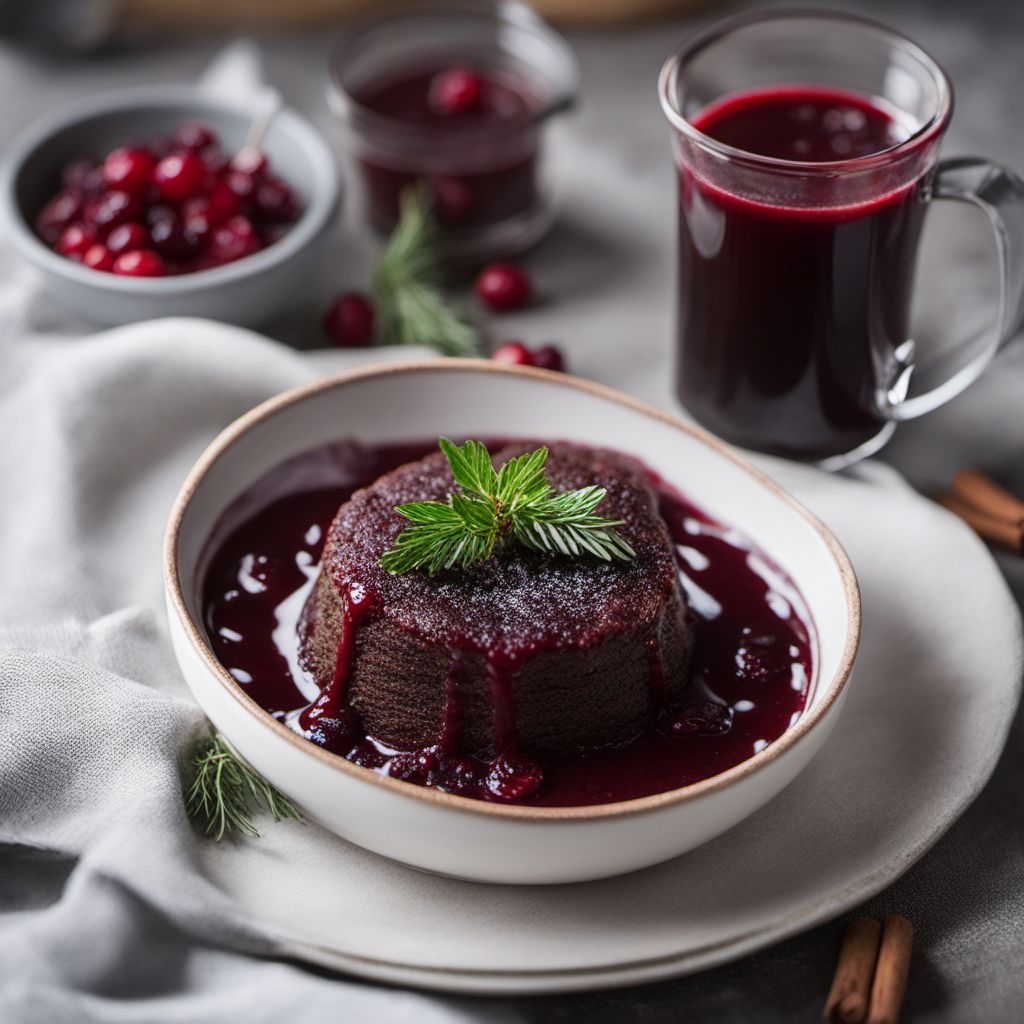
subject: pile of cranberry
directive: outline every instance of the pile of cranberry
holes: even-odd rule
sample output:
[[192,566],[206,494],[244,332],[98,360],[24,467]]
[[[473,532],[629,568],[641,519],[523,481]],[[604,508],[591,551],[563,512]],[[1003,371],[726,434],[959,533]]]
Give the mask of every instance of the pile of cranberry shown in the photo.
[[232,158],[223,151],[213,130],[201,123],[186,123],[171,136],[155,138],[145,145],[122,146],[111,151],[100,163],[87,158],[74,159],[63,168],[62,187],[40,211],[34,224],[39,237],[57,253],[91,268],[127,276],[150,277],[193,272],[226,264],[258,251],[278,239],[298,217],[301,209],[290,186],[272,173],[263,152],[245,148]]

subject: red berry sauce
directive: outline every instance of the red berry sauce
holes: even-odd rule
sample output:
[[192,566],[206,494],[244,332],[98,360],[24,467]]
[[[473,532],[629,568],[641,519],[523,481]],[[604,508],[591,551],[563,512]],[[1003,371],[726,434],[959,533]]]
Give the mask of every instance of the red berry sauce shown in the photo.
[[[773,562],[736,531],[715,522],[652,473],[662,515],[677,546],[680,579],[688,598],[696,642],[691,681],[686,697],[627,746],[541,764],[509,749],[489,764],[461,755],[457,738],[459,657],[454,656],[447,692],[446,724],[437,746],[411,751],[390,750],[364,733],[357,715],[345,704],[343,685],[319,690],[298,664],[297,622],[316,576],[327,529],[339,506],[354,492],[388,471],[437,449],[434,442],[370,447],[348,442],[311,450],[270,472],[231,507],[209,541],[203,593],[204,625],[216,655],[246,693],[264,709],[316,743],[378,773],[480,799],[540,806],[571,806],[608,803],[663,792],[706,779],[740,763],[778,738],[802,714],[814,677],[814,632],[799,593]],[[362,621],[373,617],[375,595],[367,591],[352,596],[335,673],[343,676]],[[500,700],[495,707],[496,734],[515,723],[501,722]],[[492,439],[491,451],[509,442]]]
[[[263,152],[243,151],[232,160],[208,125],[187,122],[170,138],[153,138],[148,144],[117,147],[98,162],[88,157],[74,158],[62,169],[62,187],[37,214],[34,228],[41,239],[58,253],[96,270],[136,276],[159,276],[192,272],[222,265],[259,251],[280,237],[299,216],[302,208],[290,185],[274,175]],[[150,253],[142,259],[120,260],[121,255]]]

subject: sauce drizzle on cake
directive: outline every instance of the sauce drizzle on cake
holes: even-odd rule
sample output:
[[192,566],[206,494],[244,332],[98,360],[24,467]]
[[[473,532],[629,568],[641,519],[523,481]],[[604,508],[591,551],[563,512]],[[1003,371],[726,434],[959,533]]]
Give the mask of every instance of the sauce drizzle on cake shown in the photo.
[[[210,542],[204,593],[205,620],[214,651],[246,692],[267,710],[325,748],[380,773],[478,798],[560,806],[609,802],[672,789],[713,775],[746,759],[776,738],[801,714],[813,676],[813,633],[799,595],[783,574],[736,532],[711,520],[631,458],[578,446],[552,445],[552,482],[562,489],[598,482],[610,488],[605,515],[627,520],[621,529],[638,553],[633,563],[568,560],[507,546],[487,564],[430,579],[420,571],[397,576],[379,570],[378,557],[403,524],[392,510],[397,501],[442,498],[452,487],[432,444],[370,447],[344,443],[315,450],[274,469],[228,512]],[[530,446],[510,443],[495,463]]]

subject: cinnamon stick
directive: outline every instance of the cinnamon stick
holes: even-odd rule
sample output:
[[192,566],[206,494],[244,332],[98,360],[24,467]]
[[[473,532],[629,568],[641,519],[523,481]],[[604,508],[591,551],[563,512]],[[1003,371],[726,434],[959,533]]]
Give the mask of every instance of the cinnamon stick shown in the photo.
[[912,925],[906,918],[899,916],[889,916],[884,921],[880,948],[870,995],[870,1008],[866,1024],[897,1024],[909,974],[913,935]]
[[835,976],[826,1000],[824,1018],[832,1024],[861,1024],[867,1015],[868,1001],[870,997],[871,981],[882,935],[882,925],[870,918],[859,918],[851,922],[844,935]]
[[1005,520],[1018,525],[1024,523],[1024,503],[978,470],[966,467],[955,475],[952,489],[954,494],[979,511],[991,517]]
[[883,927],[877,921],[869,918],[859,918],[852,921],[845,932],[834,977],[824,1010],[824,1019],[832,1024],[862,1024],[868,1012],[871,987]]
[[1019,522],[1011,522],[980,511],[974,506],[955,493],[948,493],[939,499],[940,504],[959,517],[983,538],[1017,553],[1021,553],[1024,546],[1024,530]]

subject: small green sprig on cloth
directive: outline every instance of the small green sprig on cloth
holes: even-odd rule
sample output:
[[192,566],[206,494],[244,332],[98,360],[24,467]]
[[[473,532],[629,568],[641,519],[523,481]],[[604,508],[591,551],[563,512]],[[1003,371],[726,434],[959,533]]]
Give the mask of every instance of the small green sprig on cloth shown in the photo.
[[466,568],[489,558],[500,541],[509,537],[526,547],[551,554],[577,557],[590,555],[606,561],[631,559],[636,552],[615,528],[624,521],[608,519],[594,513],[607,491],[598,485],[557,494],[549,484],[544,471],[548,453],[546,446],[511,459],[496,472],[485,445],[472,439],[460,446],[443,437],[438,444],[447,458],[454,479],[460,490],[449,495],[448,502],[426,501],[398,505],[395,510],[414,525],[405,528],[379,562],[384,569],[396,575],[424,567],[432,577],[443,569]]
[[206,836],[220,842],[230,831],[258,838],[259,834],[252,820],[252,813],[261,808],[268,810],[276,821],[291,819],[302,822],[302,815],[290,800],[281,794],[276,788],[237,757],[219,732],[196,744],[186,767],[185,790],[186,813],[203,831]]
[[378,319],[378,337],[381,344],[429,346],[448,356],[480,356],[483,350],[480,333],[458,313],[439,285],[441,262],[439,228],[425,187],[421,184],[406,189],[401,196],[399,221],[375,270],[372,291]]

